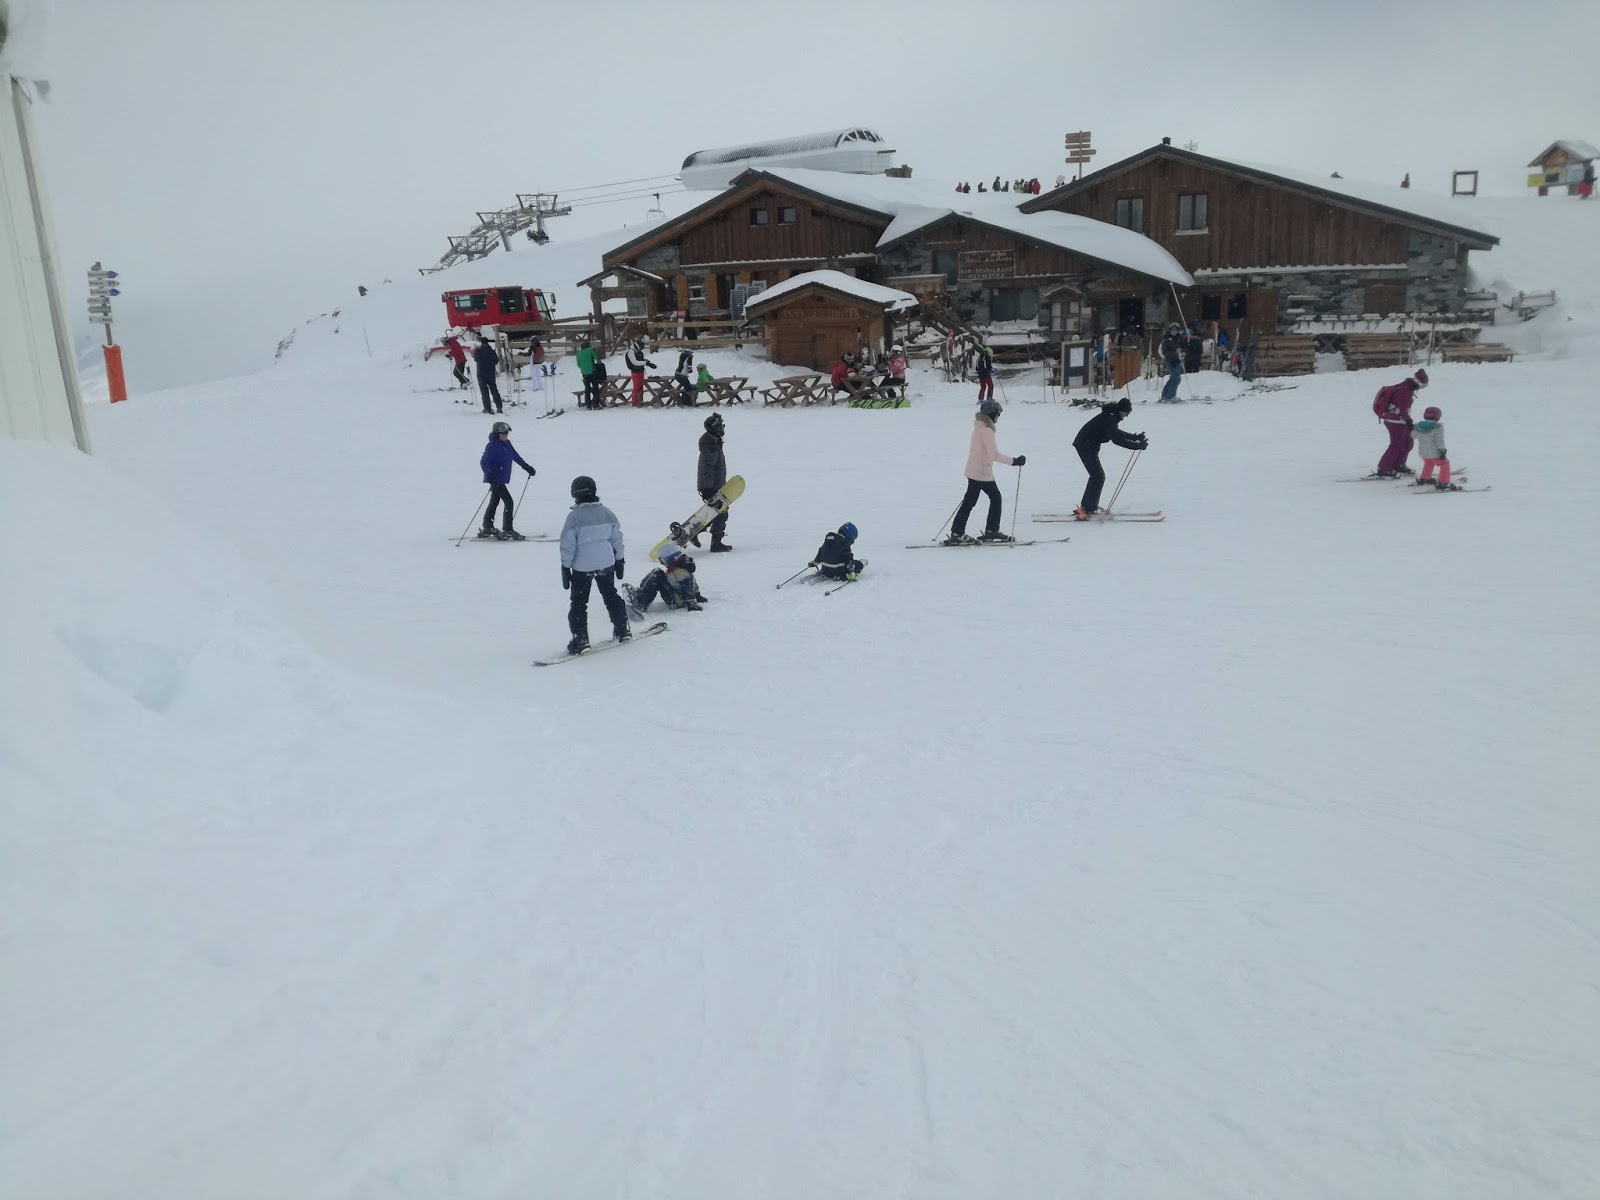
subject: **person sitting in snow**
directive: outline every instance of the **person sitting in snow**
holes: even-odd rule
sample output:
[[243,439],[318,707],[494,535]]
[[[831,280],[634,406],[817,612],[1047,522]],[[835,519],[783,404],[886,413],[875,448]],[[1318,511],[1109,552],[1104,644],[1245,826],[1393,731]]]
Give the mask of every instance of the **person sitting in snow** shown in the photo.
[[695,560],[676,544],[670,542],[661,552],[661,566],[649,572],[637,588],[623,583],[622,588],[631,617],[640,620],[653,601],[659,597],[668,608],[699,611],[705,599],[698,589],[695,577],[696,567]]
[[855,581],[867,563],[854,557],[854,546],[858,533],[857,527],[852,522],[846,522],[835,532],[828,533],[809,565],[817,569],[820,575],[833,580]]
[[1438,471],[1438,479],[1434,486],[1439,490],[1461,490],[1459,486],[1451,484],[1451,467],[1449,462],[1440,408],[1431,406],[1424,410],[1424,419],[1417,423],[1414,433],[1415,448],[1423,461],[1423,469],[1416,482],[1416,486],[1423,486],[1433,482],[1434,472]]

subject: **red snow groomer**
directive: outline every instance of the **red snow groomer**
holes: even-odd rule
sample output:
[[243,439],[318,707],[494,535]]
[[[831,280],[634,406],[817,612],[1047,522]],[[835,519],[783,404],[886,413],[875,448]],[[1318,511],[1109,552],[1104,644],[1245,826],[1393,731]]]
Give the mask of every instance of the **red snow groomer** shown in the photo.
[[441,297],[447,309],[447,322],[450,327],[474,329],[486,326],[522,326],[551,323],[553,306],[552,299],[541,290],[513,286],[445,291]]

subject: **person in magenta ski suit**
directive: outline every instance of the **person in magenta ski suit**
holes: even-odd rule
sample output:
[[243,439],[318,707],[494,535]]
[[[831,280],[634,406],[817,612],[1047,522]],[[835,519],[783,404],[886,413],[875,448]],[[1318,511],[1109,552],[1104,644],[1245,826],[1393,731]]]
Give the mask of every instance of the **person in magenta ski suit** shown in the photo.
[[1388,478],[1413,472],[1405,464],[1413,444],[1411,430],[1415,427],[1410,412],[1416,391],[1428,385],[1428,375],[1424,369],[1418,369],[1413,376],[1397,384],[1381,388],[1373,401],[1373,411],[1388,431],[1390,442],[1377,467],[1378,476]]

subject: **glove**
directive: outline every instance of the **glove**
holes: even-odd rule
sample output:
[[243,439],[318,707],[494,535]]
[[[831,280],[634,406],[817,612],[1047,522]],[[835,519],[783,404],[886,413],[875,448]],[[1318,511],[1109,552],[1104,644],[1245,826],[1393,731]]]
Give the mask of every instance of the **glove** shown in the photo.
[[814,560],[807,564],[808,567],[814,569],[818,567],[818,562]]
[[859,575],[855,572],[851,571],[845,575],[845,582],[853,582],[859,580]]
[[1137,435],[1137,448],[1141,450],[1147,449],[1149,445],[1148,439],[1146,435],[1141,433],[1142,434]]
[[1014,456],[1012,465],[1019,468],[1025,466],[1026,460],[1026,455],[1017,455]]
[[532,466],[528,466],[524,469],[526,469],[527,475],[531,478],[536,474],[536,470]]
[[652,369],[657,369],[657,364],[650,360],[646,360],[646,365]]
[[1406,428],[1410,431],[1415,430],[1415,421],[1408,416],[1405,419]]
[[570,568],[564,567],[561,570],[562,585],[564,590],[570,590],[572,582],[572,572]]
[[616,580],[620,581],[624,578],[625,568],[625,561],[621,559],[617,559],[614,565],[614,571]]

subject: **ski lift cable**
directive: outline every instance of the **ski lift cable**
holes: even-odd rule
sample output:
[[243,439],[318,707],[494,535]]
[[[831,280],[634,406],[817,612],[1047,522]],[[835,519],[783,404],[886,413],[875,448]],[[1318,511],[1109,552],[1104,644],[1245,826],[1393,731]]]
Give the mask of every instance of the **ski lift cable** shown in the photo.
[[627,180],[569,188],[549,189],[558,195],[648,183],[652,181],[663,180],[677,180],[676,172]]

